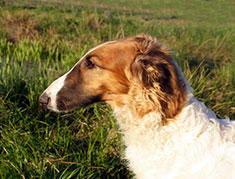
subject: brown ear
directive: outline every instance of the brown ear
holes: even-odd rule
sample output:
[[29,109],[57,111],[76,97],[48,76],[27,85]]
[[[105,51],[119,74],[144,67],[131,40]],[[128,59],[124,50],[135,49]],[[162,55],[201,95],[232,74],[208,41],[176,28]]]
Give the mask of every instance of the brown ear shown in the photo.
[[142,74],[139,74],[140,79],[142,82],[144,87],[148,89],[159,85],[163,93],[164,92],[171,94],[173,91],[171,83],[172,77],[173,75],[171,71],[170,72],[171,68],[166,62],[159,60],[152,58],[154,57],[148,56],[138,56],[135,63],[137,63],[139,67],[139,71],[138,72]]
[[155,110],[160,110],[163,117],[167,119],[172,118],[178,113],[181,108],[182,104],[184,100],[185,87],[183,81],[179,79],[176,68],[170,55],[164,51],[162,51],[159,45],[159,43],[157,47],[152,44],[146,52],[148,53],[140,53],[136,58],[132,65],[131,69],[132,73],[139,81],[143,85],[141,86],[149,92],[146,93],[150,96],[147,98],[151,100],[156,105],[158,105]]

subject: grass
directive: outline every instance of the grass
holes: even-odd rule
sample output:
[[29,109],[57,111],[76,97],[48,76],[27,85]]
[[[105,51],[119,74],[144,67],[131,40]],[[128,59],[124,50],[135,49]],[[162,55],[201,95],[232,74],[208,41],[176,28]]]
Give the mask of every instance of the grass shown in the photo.
[[52,81],[70,69],[88,49],[104,41],[145,33],[157,36],[159,40],[173,51],[174,55],[194,89],[195,96],[202,101],[221,118],[229,117],[235,119],[235,76],[234,45],[235,39],[233,14],[234,10],[233,0],[197,1],[156,1],[150,0],[137,2],[132,0],[115,2],[102,0],[96,1],[55,0],[51,1],[7,0],[0,0],[0,9],[0,178],[132,178],[132,174],[127,170],[125,162],[122,157],[123,145],[110,107],[103,103],[95,104],[66,114],[44,113],[40,111],[38,100],[39,96]]

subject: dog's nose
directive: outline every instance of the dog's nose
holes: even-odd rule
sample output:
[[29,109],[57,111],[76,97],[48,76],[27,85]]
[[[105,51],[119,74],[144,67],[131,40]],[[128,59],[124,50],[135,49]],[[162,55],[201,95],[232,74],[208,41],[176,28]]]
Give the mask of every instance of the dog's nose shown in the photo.
[[46,93],[44,93],[40,96],[39,100],[40,104],[44,106],[47,106],[49,103],[51,99],[50,98]]

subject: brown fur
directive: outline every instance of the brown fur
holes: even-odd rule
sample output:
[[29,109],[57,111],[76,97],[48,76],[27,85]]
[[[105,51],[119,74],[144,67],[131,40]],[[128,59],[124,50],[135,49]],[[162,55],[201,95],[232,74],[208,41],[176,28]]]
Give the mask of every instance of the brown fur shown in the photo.
[[[156,39],[149,36],[137,36],[135,37],[118,40],[100,47],[91,52],[84,57],[85,59],[74,68],[65,81],[67,87],[63,87],[61,91],[58,94],[58,99],[61,99],[60,104],[68,109],[71,107],[65,103],[71,103],[71,105],[74,109],[78,105],[76,101],[79,101],[79,106],[94,102],[91,100],[103,100],[114,106],[116,105],[120,107],[124,105],[128,106],[134,110],[137,115],[141,117],[152,111],[158,111],[161,113],[164,123],[168,120],[173,118],[181,109],[185,97],[185,88],[183,80],[180,77],[174,62],[168,50],[158,43]],[[93,69],[86,68],[89,60],[93,62],[97,67]],[[65,96],[67,92],[75,94],[72,99]],[[73,103],[68,101],[73,99]]]
[[[182,79],[180,79],[179,74],[176,70],[177,68],[173,62],[173,60],[168,50],[162,46],[153,38],[149,36],[137,36],[136,38],[138,42],[138,48],[139,52],[135,59],[132,66],[133,66],[132,70],[133,74],[139,78],[144,87],[147,91],[148,99],[153,102],[153,106],[155,104],[150,111],[156,109],[162,112],[163,118],[168,119],[173,118],[181,109],[183,103],[185,99],[185,87],[184,83]],[[148,112],[149,110],[145,111]]]

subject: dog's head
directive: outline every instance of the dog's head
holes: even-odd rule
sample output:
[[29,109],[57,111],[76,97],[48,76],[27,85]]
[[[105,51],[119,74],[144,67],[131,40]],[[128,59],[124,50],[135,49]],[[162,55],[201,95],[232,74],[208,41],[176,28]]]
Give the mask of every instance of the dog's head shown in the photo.
[[130,103],[134,105],[137,113],[142,116],[150,111],[157,110],[166,118],[171,118],[175,116],[180,109],[185,99],[185,82],[182,73],[175,62],[170,55],[168,50],[159,44],[156,39],[149,36],[138,36],[134,37],[107,42],[97,46],[86,53],[70,71],[52,83],[43,93],[40,97],[40,102],[43,106],[55,111],[68,111],[77,108],[99,101],[105,101],[110,103],[112,107],[126,105]]

